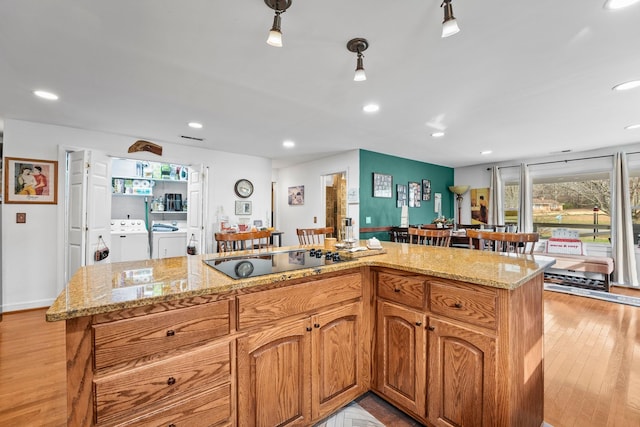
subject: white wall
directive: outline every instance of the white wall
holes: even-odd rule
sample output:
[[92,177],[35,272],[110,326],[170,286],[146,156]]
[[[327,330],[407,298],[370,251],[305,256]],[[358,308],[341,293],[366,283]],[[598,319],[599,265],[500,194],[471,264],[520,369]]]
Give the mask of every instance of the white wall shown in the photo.
[[[221,207],[235,221],[234,202],[238,199],[233,190],[234,183],[241,178],[252,180],[255,190],[251,198],[255,219],[262,219],[271,206],[271,183],[272,171],[271,160],[253,156],[234,154],[168,143],[158,143],[164,147],[162,157],[147,153],[127,153],[128,147],[136,141],[138,137],[117,135],[9,119],[5,120],[4,135],[4,157],[59,160],[59,148],[99,150],[113,156],[194,165],[202,164],[209,169],[208,206],[207,224],[209,232],[206,238],[208,253],[213,251],[213,228],[217,209]],[[58,205],[2,204],[2,295],[3,311],[12,311],[50,305],[62,289],[63,260],[64,240],[62,229],[64,218],[64,164],[59,164],[58,189]],[[16,224],[16,212],[24,212],[28,215],[26,224]]]
[[[299,243],[296,234],[296,228],[313,228],[325,226],[326,220],[324,194],[322,187],[322,176],[336,173],[345,172],[347,179],[347,188],[359,188],[359,150],[353,150],[334,156],[328,157],[286,168],[279,169],[276,178],[278,199],[276,211],[277,215],[276,225],[279,230],[284,231],[283,240],[283,245],[295,245]],[[305,189],[304,205],[289,206],[287,196],[289,187],[304,185]],[[354,230],[358,230],[359,204],[348,204],[347,216],[353,217]],[[317,223],[312,222],[315,215]]]

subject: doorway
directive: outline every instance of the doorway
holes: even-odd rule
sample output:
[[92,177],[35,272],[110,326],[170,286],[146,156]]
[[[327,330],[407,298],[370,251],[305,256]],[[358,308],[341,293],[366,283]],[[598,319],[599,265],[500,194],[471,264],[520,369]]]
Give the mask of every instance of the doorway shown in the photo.
[[340,241],[342,238],[342,225],[347,215],[347,181],[345,172],[341,172],[322,176],[324,180],[325,200],[325,209],[326,227],[334,227],[334,236]]

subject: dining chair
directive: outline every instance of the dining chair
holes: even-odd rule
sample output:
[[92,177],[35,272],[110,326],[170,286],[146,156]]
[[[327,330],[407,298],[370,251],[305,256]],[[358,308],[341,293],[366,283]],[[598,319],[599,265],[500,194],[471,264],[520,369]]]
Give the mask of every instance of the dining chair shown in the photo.
[[[510,252],[526,254],[532,254],[535,247],[535,243],[539,240],[539,233],[520,233],[500,232],[480,230],[467,230],[467,236],[469,239],[469,244],[472,248],[476,247],[481,250],[492,250],[498,252]],[[472,241],[477,240],[477,245]]]
[[326,236],[328,235],[332,235],[334,231],[334,227],[323,227],[321,228],[302,228],[295,229],[299,240],[300,245],[322,245]]
[[436,246],[441,246],[446,247],[450,246],[451,236],[451,229],[426,229],[410,227],[408,230],[409,239],[409,243]]
[[237,250],[272,248],[271,231],[267,230],[263,230],[261,231],[240,232],[232,233],[215,233],[214,237],[217,243],[218,252],[229,252]]

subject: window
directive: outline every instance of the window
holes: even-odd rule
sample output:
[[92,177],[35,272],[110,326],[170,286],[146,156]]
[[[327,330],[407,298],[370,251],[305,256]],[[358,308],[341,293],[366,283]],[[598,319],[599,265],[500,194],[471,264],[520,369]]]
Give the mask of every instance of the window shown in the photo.
[[611,189],[609,173],[601,172],[567,176],[550,176],[533,178],[532,210],[534,229],[539,233],[541,238],[550,238],[553,230],[557,228],[567,228],[579,231],[580,239],[584,242],[609,244],[611,235]]
[[520,185],[517,181],[515,182],[506,182],[504,185],[504,195],[503,199],[504,217],[504,223],[517,225],[519,216],[518,214],[519,210],[519,203]]

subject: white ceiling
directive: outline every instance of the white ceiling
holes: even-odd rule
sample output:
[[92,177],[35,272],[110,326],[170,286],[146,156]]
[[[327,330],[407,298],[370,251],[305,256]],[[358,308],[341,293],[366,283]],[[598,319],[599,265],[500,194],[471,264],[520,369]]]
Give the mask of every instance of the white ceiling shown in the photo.
[[[453,8],[462,32],[446,39],[440,37],[443,14],[439,0],[296,0],[282,18],[284,48],[274,48],[264,43],[274,15],[262,0],[0,0],[0,119],[20,119],[120,134],[162,143],[171,142],[268,157],[278,166],[358,148],[454,167],[546,155],[564,150],[581,151],[595,148],[640,142],[640,130],[623,130],[626,125],[640,123],[640,90],[613,92],[612,85],[640,78],[640,3],[623,10],[604,10],[602,0],[452,0]],[[364,36],[371,43],[363,58],[368,81],[353,82],[356,55],[345,48],[348,39]],[[60,101],[48,102],[33,97],[31,90],[46,89],[60,94]],[[361,106],[372,101],[381,104],[378,114],[364,115]],[[189,121],[200,121],[205,127],[199,131],[186,127]],[[285,138],[297,142],[294,150],[281,147]],[[429,135],[436,130],[446,130],[446,136],[436,140]],[[203,142],[182,139],[181,135],[204,138]],[[493,150],[492,155],[480,156],[482,150]]]

